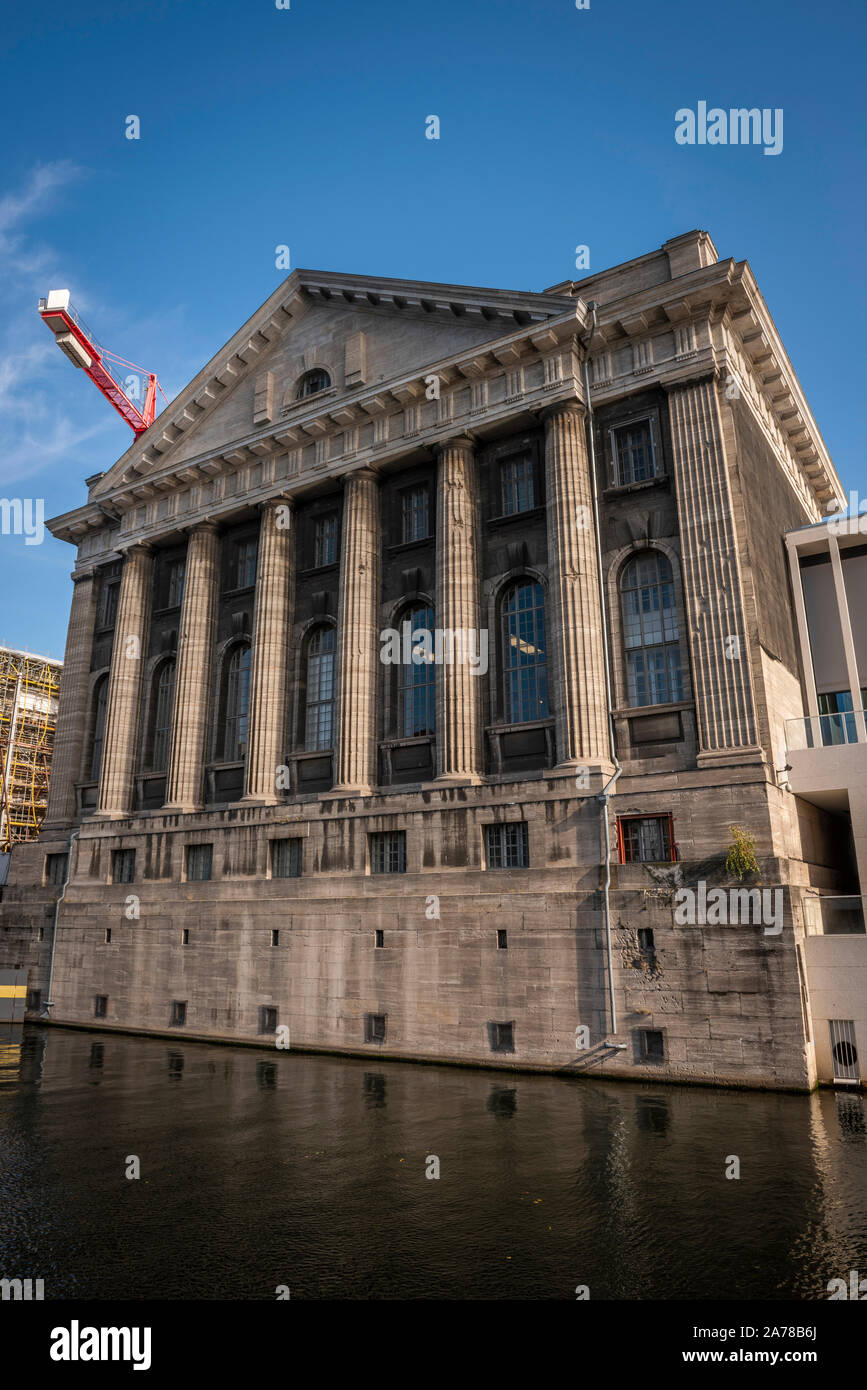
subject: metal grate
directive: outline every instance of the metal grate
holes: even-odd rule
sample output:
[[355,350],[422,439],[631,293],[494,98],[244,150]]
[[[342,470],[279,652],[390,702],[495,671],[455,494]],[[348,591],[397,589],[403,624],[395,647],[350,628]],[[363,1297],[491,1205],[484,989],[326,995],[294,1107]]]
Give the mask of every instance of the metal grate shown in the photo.
[[858,1058],[855,1040],[854,1022],[850,1020],[829,1020],[830,1038],[834,1080],[859,1082]]

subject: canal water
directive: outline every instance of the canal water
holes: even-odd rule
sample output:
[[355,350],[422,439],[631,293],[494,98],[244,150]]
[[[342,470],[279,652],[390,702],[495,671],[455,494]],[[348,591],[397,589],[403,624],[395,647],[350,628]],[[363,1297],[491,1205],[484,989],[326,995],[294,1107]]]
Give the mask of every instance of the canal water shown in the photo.
[[[860,1094],[781,1095],[611,1082],[284,1053],[26,1026],[0,1036],[0,1277],[43,1278],[46,1299],[274,1300],[281,1285],[293,1299],[572,1299],[583,1285],[592,1299],[828,1299],[828,1280],[867,1270],[867,1108]],[[140,1178],[127,1178],[133,1156],[140,1161]]]

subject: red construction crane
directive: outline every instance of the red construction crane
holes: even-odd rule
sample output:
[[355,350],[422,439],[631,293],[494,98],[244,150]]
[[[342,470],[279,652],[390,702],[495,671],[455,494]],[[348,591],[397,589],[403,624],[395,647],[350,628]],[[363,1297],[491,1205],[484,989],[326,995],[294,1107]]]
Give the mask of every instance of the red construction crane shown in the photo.
[[[76,367],[82,368],[106,398],[131,427],[137,437],[149,427],[156,415],[156,391],[163,393],[156,376],[99,346],[79,314],[70,303],[69,290],[51,290],[46,298],[41,298],[38,305],[40,316],[54,334],[58,346]],[[141,396],[144,400],[140,409],[133,401]],[[118,367],[128,369],[126,377]]]

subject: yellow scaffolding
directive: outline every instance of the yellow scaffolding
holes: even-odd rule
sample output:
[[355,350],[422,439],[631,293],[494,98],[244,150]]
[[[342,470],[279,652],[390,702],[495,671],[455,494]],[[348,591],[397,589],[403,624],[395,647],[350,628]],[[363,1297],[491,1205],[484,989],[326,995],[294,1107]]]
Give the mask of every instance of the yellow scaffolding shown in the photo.
[[34,839],[38,834],[47,806],[48,788],[55,733],[62,663],[5,648],[0,648],[0,852],[6,852],[18,843]]

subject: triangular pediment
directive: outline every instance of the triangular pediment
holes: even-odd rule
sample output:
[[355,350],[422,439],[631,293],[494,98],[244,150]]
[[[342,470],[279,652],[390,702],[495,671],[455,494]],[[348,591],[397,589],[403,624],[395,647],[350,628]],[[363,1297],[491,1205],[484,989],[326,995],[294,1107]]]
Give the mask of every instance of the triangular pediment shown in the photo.
[[[210,452],[220,454],[259,430],[291,425],[318,407],[338,414],[361,394],[416,373],[421,378],[426,367],[559,317],[575,309],[576,301],[568,295],[499,290],[298,270],[288,278],[100,480],[91,493],[92,501],[117,493],[118,489],[147,490],[147,480]],[[298,400],[300,378],[317,369],[327,374],[330,385],[314,397]]]

